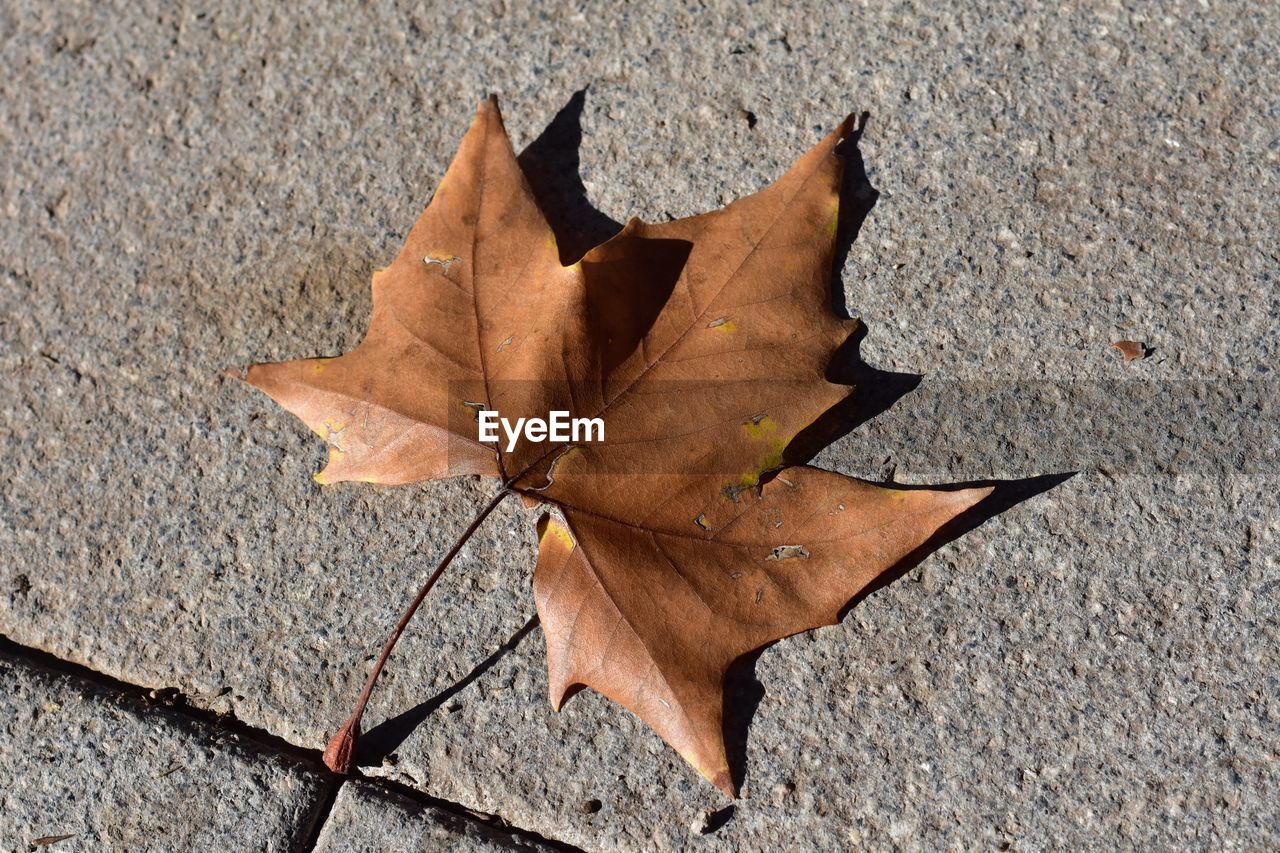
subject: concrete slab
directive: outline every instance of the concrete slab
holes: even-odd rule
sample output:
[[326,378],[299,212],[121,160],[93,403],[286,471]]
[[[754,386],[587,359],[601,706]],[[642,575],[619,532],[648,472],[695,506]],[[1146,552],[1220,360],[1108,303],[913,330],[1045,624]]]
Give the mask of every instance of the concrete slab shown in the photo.
[[51,674],[8,659],[0,659],[0,713],[5,721],[3,750],[0,754],[0,834],[5,849],[96,850],[205,850],[246,849],[278,851],[303,850],[319,812],[326,782],[322,776],[232,739],[211,737],[212,732],[159,709],[144,709],[138,702],[63,676]]
[[[0,297],[0,633],[136,684],[179,687],[192,700],[314,749],[344,716],[379,640],[424,572],[490,492],[470,481],[399,489],[315,486],[321,446],[259,396],[219,375],[230,364],[341,351],[359,340],[369,305],[368,274],[392,255],[433,189],[480,95],[497,91],[521,149],[586,85],[578,153],[571,127],[528,159],[568,245],[585,244],[631,214],[654,220],[707,210],[762,186],[848,110],[870,112],[860,151],[878,198],[841,270],[847,305],[870,325],[862,355],[879,369],[928,374],[928,383],[820,457],[821,463],[863,476],[927,483],[1082,470],[1078,477],[989,521],[853,611],[841,626],[775,645],[738,689],[742,707],[763,691],[745,740],[746,795],[733,810],[629,715],[586,693],[556,716],[547,709],[540,635],[531,627],[532,517],[506,506],[467,549],[394,660],[369,722],[401,715],[414,724],[385,727],[378,772],[545,835],[590,848],[942,843],[1275,844],[1276,589],[1274,485],[1251,443],[1232,444],[1192,417],[1190,447],[1228,447],[1203,467],[1194,456],[1161,466],[1146,459],[1182,421],[1134,423],[1136,464],[1061,444],[1062,435],[1109,436],[1116,408],[1011,409],[1005,419],[948,419],[945,388],[998,379],[1041,392],[1046,382],[1274,382],[1280,291],[1275,286],[1275,136],[1280,28],[1264,10],[1180,4],[1147,11],[1107,5],[1076,13],[1048,4],[777,8],[723,3],[596,7],[494,3],[341,11],[305,2],[274,10],[17,3],[0,12],[0,210],[5,218]],[[1110,343],[1144,339],[1156,352],[1125,366]]]
[[555,848],[529,841],[522,836],[479,824],[475,821],[420,804],[409,798],[355,780],[342,785],[328,818],[318,837],[315,849],[318,853],[346,853],[409,850],[490,851],[515,849],[534,850],[551,850]]

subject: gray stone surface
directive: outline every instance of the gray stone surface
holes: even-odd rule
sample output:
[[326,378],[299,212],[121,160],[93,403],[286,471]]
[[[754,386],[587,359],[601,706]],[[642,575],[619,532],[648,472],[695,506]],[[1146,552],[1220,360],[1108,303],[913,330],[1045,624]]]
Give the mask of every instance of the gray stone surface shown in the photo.
[[162,710],[143,708],[138,702],[60,675],[55,675],[6,659],[0,659],[0,831],[0,849],[207,851],[240,850],[284,851],[303,849],[319,812],[325,780],[321,776],[230,739],[210,737],[210,731]]
[[338,794],[328,818],[318,837],[315,849],[318,853],[343,853],[416,850],[489,851],[512,849],[549,850],[553,848],[434,808],[423,806],[404,796],[383,791],[364,783],[353,781],[344,784]]
[[[820,463],[857,475],[927,483],[1081,470],[1080,475],[988,521],[852,611],[841,625],[771,647],[754,668],[763,693],[745,741],[746,795],[727,816],[727,804],[633,718],[588,692],[554,715],[547,707],[541,636],[535,628],[478,671],[531,617],[532,515],[508,505],[469,546],[403,643],[370,713],[413,723],[383,728],[376,772],[548,836],[590,848],[953,845],[1277,845],[1277,478],[1246,444],[1202,467],[1195,456],[1155,464],[1159,435],[1189,423],[1194,447],[1215,444],[1193,398],[1172,394],[1171,420],[1133,422],[1134,458],[1098,458],[1116,409],[1053,405],[968,420],[948,408],[946,385],[997,379],[1043,390],[1045,382],[1254,382],[1272,388],[1280,307],[1275,219],[1280,27],[1262,6],[1186,3],[1067,12],[1055,4],[688,5],[598,6],[498,2],[405,7],[172,10],[168,4],[10,4],[0,11],[0,216],[0,633],[138,684],[179,686],[192,700],[314,749],[345,715],[378,641],[429,564],[478,508],[491,487],[466,481],[397,489],[313,484],[323,447],[265,400],[219,373],[226,365],[339,351],[358,341],[369,308],[368,274],[391,256],[433,189],[480,95],[496,91],[521,148],[585,85],[580,171],[589,202],[613,220],[689,215],[759,188],[850,109],[871,113],[860,151],[879,197],[841,270],[848,306],[870,325],[862,355],[880,369],[928,374],[919,390],[823,454]],[[1152,357],[1125,366],[1108,344],[1123,337],[1152,343]],[[1095,439],[1075,451],[1057,439],[1077,432]]]

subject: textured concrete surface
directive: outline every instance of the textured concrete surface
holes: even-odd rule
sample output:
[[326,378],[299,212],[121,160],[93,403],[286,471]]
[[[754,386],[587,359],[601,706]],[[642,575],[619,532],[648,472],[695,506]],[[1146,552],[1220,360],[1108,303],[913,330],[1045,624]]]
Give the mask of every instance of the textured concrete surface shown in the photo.
[[550,850],[554,848],[528,841],[518,836],[489,828],[440,810],[422,806],[407,798],[379,790],[362,782],[347,782],[340,790],[314,848],[319,853],[345,853],[349,851],[407,851],[411,850],[488,851],[511,849]]
[[13,851],[48,847],[52,850],[246,850],[283,851],[300,849],[320,811],[324,780],[311,772],[234,741],[210,739],[208,731],[158,709],[144,709],[137,702],[82,683],[7,660],[0,660],[0,718],[4,719],[0,771],[0,848]]
[[[344,716],[380,638],[425,570],[485,499],[489,485],[460,482],[396,489],[315,486],[323,447],[265,399],[219,374],[226,365],[339,351],[358,341],[369,308],[368,274],[393,254],[442,173],[480,95],[498,92],[518,148],[530,144],[583,86],[580,149],[572,122],[525,158],[567,246],[583,246],[631,214],[654,220],[706,210],[762,186],[848,110],[870,113],[859,151],[878,196],[840,271],[848,309],[868,322],[862,356],[880,370],[926,374],[919,388],[822,454],[819,463],[861,476],[920,483],[1081,472],[990,519],[854,609],[841,625],[771,647],[734,687],[746,794],[732,809],[630,715],[587,693],[556,715],[547,708],[540,632],[531,625],[532,515],[508,505],[476,536],[403,643],[372,706],[371,771],[556,839],[590,848],[864,845],[1277,845],[1277,597],[1275,432],[1219,426],[1267,423],[1280,314],[1276,213],[1280,25],[1261,7],[1188,3],[1064,12],[1057,4],[677,5],[622,7],[498,2],[399,8],[172,9],[163,4],[10,4],[0,11],[0,216],[0,554],[0,633],[139,685],[178,687],[195,702],[315,749]],[[1134,408],[1096,403],[1106,382],[1159,392]],[[1126,366],[1110,342],[1143,339],[1155,352]],[[1185,389],[1208,382],[1210,403]]]

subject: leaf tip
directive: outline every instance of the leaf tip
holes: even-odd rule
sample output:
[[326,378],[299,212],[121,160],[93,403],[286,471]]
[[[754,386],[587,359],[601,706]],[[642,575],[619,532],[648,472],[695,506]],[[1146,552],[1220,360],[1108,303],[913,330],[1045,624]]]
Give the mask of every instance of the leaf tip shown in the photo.
[[713,785],[727,796],[736,800],[738,797],[738,790],[727,767],[725,767],[714,775],[715,776],[708,779]]
[[491,116],[495,118],[501,119],[501,113],[498,100],[497,95],[493,93],[487,93],[481,100],[477,109],[477,120],[482,118]]
[[994,493],[995,489],[995,485],[965,490],[975,495],[969,505],[975,505],[982,500]]
[[553,711],[559,713],[573,691],[574,685],[571,679],[561,678],[551,675],[549,682],[549,691],[548,696]]
[[850,111],[838,126],[837,131],[838,139],[843,141],[856,134],[858,122],[858,113]]
[[697,755],[680,749],[682,757],[692,765],[694,769],[716,788],[732,799],[737,799],[738,791],[729,768],[727,758],[720,748],[718,757],[710,767],[698,760]]
[[951,508],[954,515],[958,515],[972,508],[994,493],[996,486],[984,486],[957,490],[947,493],[950,497]]

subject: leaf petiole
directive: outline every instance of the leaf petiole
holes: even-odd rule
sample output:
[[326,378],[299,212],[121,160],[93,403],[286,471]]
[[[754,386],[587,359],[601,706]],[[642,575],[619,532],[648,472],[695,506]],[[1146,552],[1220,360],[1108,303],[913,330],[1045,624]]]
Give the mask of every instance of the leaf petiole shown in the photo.
[[333,772],[342,775],[349,774],[355,757],[360,731],[360,722],[376,682],[401,634],[435,584],[460,550],[492,511],[511,493],[511,482],[508,482],[480,512],[440,561],[418,592],[387,639],[366,681],[352,714],[330,740],[323,754],[324,763]]

